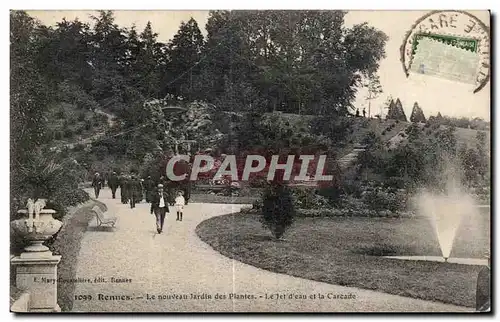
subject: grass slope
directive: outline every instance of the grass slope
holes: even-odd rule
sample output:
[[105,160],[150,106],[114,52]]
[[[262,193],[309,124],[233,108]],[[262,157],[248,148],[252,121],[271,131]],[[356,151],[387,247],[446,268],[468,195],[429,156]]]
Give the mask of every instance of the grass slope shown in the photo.
[[102,113],[85,110],[79,108],[74,105],[67,103],[59,103],[52,107],[47,117],[50,121],[48,124],[48,131],[52,136],[54,145],[58,146],[62,144],[79,143],[84,139],[92,137],[100,133],[103,133],[109,126],[108,116],[102,114]]

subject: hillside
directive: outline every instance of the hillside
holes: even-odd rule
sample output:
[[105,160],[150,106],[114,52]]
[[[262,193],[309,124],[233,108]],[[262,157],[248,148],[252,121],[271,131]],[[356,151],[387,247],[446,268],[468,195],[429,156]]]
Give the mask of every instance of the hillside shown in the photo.
[[[49,128],[54,138],[53,145],[58,147],[65,146],[72,148],[77,144],[89,144],[105,135],[105,131],[111,128],[120,121],[107,111],[100,110],[90,111],[83,111],[68,103],[60,103],[53,107],[49,116],[53,121],[49,123]],[[346,144],[340,151],[340,157],[349,153],[357,146],[363,145],[363,139],[370,133],[375,133],[388,148],[393,148],[407,140],[405,129],[412,123],[392,120],[368,119],[360,117],[351,117],[352,121]],[[312,115],[304,115],[276,112],[294,127],[301,128],[307,127],[316,116]],[[458,145],[466,144],[469,148],[474,146],[478,130],[461,128],[456,128],[456,134]],[[433,135],[438,129],[419,124],[424,135]],[[238,117],[231,118],[230,122],[238,122],[244,113],[236,113]],[[483,131],[486,135],[489,151],[490,143],[490,135],[489,131]]]
[[104,135],[104,133],[109,127],[110,122],[105,114],[101,112],[95,112],[88,110],[83,110],[72,104],[66,103],[60,103],[54,105],[49,111],[47,118],[51,121],[47,123],[48,130],[48,134],[53,140],[52,146],[59,148],[66,146],[72,148],[74,144],[88,144],[92,142],[92,139]]

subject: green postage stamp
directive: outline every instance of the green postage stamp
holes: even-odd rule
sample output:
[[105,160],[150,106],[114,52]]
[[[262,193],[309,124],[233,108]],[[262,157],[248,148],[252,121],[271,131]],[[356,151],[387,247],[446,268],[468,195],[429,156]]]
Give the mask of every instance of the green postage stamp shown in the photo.
[[437,77],[473,85],[475,93],[482,89],[488,81],[490,76],[490,41],[489,30],[484,23],[469,13],[458,11],[435,11],[419,19],[407,34],[401,49],[401,59],[405,73],[409,76],[410,72]]

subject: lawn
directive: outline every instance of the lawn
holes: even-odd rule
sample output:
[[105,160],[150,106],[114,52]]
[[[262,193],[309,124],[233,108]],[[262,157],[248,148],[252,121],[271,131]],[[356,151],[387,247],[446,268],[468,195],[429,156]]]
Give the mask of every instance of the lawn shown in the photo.
[[[267,230],[263,229],[258,215],[250,213],[243,214],[239,213],[212,218],[201,223],[196,230],[199,237],[224,255],[263,269],[328,283],[370,289],[393,294],[471,307],[475,306],[475,286],[477,275],[481,267],[477,266],[433,262],[405,261],[384,258],[377,255],[441,255],[437,240],[430,224],[425,218],[364,218],[358,217],[326,218],[298,218],[285,237],[286,241],[274,241]],[[481,258],[489,246],[490,229],[489,212],[484,212],[477,218],[464,218],[456,237],[451,257],[464,257]]]
[[[77,259],[79,252],[82,239],[90,221],[94,215],[90,210],[97,204],[101,209],[105,210],[106,206],[100,202],[95,200],[91,200],[79,207],[75,212],[63,218],[63,227],[58,234],[56,239],[50,247],[54,254],[62,255],[62,259],[58,266],[58,278],[67,279],[72,279],[76,278]],[[63,312],[71,311],[73,304],[75,283],[62,283],[58,285],[58,302]]]

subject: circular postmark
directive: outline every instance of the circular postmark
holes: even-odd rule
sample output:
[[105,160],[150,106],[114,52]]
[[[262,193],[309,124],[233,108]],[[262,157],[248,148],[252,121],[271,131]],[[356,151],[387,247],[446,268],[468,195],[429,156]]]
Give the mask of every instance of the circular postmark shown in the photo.
[[401,46],[401,61],[407,78],[411,73],[416,73],[434,76],[474,85],[474,93],[480,91],[488,82],[490,78],[490,32],[488,27],[479,19],[470,13],[457,10],[442,10],[430,12],[418,19],[407,33]]

